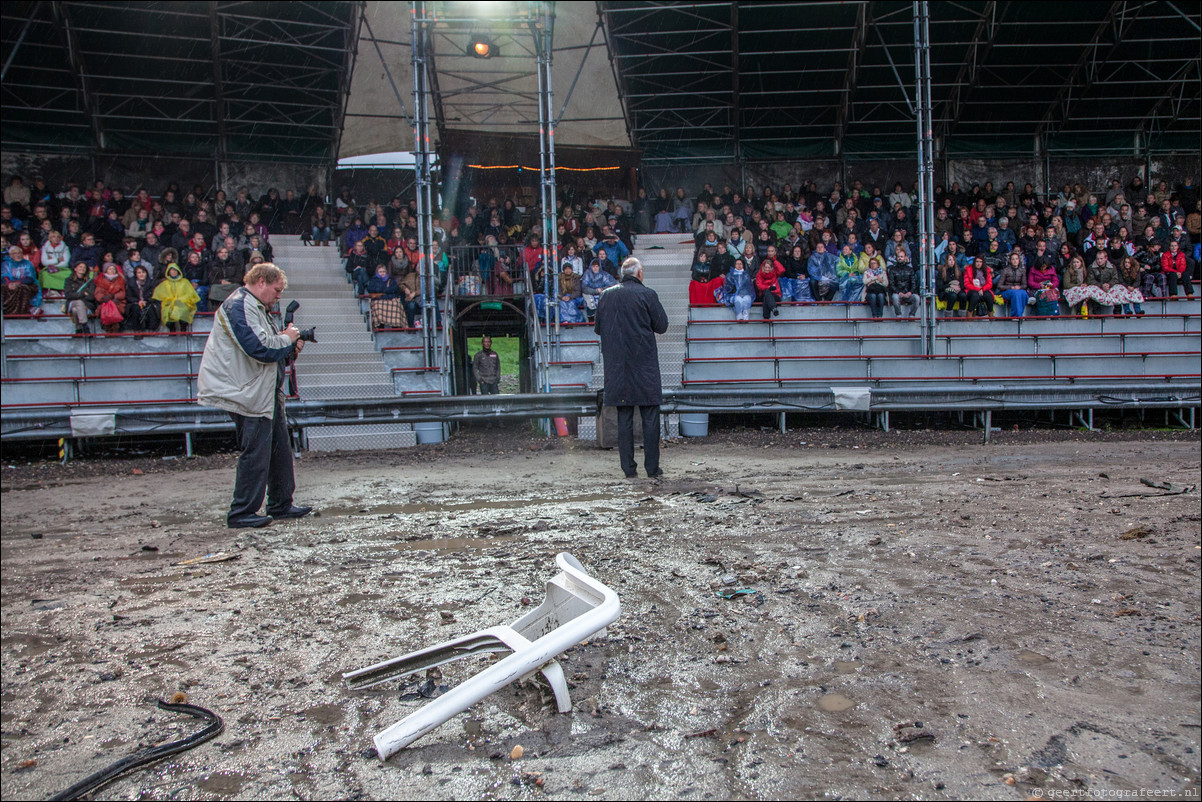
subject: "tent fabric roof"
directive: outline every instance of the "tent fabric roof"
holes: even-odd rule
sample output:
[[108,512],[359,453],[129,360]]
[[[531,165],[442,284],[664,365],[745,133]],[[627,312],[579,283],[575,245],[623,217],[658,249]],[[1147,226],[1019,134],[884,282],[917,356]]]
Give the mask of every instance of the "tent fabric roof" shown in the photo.
[[[599,1],[614,53],[634,144],[644,150],[644,163],[753,160],[838,155],[884,155],[913,150],[915,136],[913,3],[896,1],[663,3],[644,0]],[[1036,136],[1045,136],[1050,150],[1132,152],[1137,133],[1154,147],[1199,148],[1199,35],[1202,6],[1164,1],[1052,3],[1027,2],[929,3],[934,134],[943,139],[949,152],[1034,153]]]
[[[519,135],[538,135],[537,60],[530,25],[538,20],[529,16],[538,4],[523,2],[494,2],[480,25],[451,22],[437,22],[429,46],[433,51],[432,107],[429,112],[435,148],[448,129]],[[374,1],[367,3],[347,109],[347,128],[342,141],[339,157],[415,147],[413,131],[405,116],[413,114],[413,74],[411,60],[411,15],[407,4]],[[553,109],[560,116],[556,129],[556,145],[629,147],[630,142],[595,5],[582,2],[555,3],[552,52]],[[430,15],[460,19],[478,13],[482,3],[429,2]],[[486,61],[465,55],[465,49],[472,33],[490,34],[500,53]],[[395,94],[388,73],[397,89]]]

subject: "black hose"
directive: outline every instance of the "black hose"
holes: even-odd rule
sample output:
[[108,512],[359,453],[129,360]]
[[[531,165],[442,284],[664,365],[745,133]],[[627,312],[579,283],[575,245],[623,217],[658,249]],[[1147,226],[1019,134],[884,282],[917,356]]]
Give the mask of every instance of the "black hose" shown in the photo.
[[151,748],[118,761],[106,768],[93,774],[62,792],[50,798],[53,801],[78,799],[134,769],[175,754],[189,750],[219,735],[224,727],[222,719],[210,710],[190,704],[171,704],[160,699],[157,703],[159,709],[173,712],[184,713],[209,722],[203,730],[181,740]]

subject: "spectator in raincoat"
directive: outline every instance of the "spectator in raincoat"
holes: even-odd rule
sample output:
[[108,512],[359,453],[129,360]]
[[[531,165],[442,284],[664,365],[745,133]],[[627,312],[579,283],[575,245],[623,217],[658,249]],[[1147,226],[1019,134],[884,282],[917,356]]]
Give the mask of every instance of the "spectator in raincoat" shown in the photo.
[[185,277],[178,265],[172,262],[167,267],[164,279],[154,290],[153,299],[160,303],[162,321],[170,332],[187,331],[194,318],[200,298],[190,281]]

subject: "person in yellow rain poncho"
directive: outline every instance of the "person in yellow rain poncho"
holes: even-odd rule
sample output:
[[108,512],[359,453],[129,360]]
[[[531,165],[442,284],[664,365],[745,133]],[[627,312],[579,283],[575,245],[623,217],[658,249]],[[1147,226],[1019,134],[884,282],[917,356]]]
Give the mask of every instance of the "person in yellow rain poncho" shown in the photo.
[[153,298],[161,304],[161,319],[169,331],[188,331],[194,317],[199,301],[199,296],[188,279],[184,278],[182,271],[176,263],[172,262],[167,267],[164,279],[154,290]]

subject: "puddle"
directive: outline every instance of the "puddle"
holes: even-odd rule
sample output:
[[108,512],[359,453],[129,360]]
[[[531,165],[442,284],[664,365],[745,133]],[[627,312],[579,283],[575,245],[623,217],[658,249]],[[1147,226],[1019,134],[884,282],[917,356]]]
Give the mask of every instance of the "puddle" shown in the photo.
[[52,636],[42,636],[24,633],[5,636],[0,643],[5,650],[13,650],[18,658],[26,658],[43,654],[60,643]]
[[485,509],[503,509],[522,508],[550,504],[568,504],[610,500],[615,497],[611,494],[594,493],[582,495],[551,498],[489,500],[464,502],[424,502],[397,504],[389,504],[367,507],[331,507],[322,509],[322,517],[353,515],[411,514],[437,512],[471,511]]
[[1052,662],[1051,658],[1030,650],[1023,650],[1018,653],[1016,657],[1017,661],[1022,664],[1031,666],[1042,665]]
[[861,663],[857,661],[835,661],[833,666],[837,674],[850,674],[855,673],[857,669],[861,666]]
[[341,723],[343,716],[343,712],[340,705],[331,703],[324,703],[305,709],[303,713],[308,721],[314,722],[321,725],[329,725]]
[[372,547],[368,550],[375,552],[386,551],[467,551],[487,549],[502,543],[516,540],[515,536],[499,536],[490,538],[448,538],[424,540],[405,541]]
[[231,771],[218,771],[197,781],[195,785],[204,791],[220,797],[234,797],[238,795],[247,779],[242,774]]
[[853,701],[841,694],[835,693],[831,693],[823,696],[818,699],[817,704],[820,709],[829,712],[842,712],[852,708],[856,705]]
[[338,606],[349,606],[364,601],[375,599],[383,598],[383,594],[357,593],[351,593],[341,599],[337,603]]
[[118,580],[123,585],[138,587],[140,586],[162,584],[177,581],[183,578],[183,573],[170,574],[172,575],[140,577],[129,577]]

